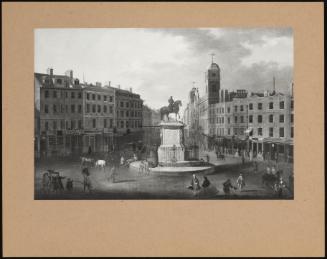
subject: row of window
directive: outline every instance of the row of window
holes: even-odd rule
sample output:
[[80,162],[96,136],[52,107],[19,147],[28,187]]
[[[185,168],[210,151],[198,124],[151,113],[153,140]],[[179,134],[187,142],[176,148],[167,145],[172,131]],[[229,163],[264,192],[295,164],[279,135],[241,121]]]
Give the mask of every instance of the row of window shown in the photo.
[[57,121],[53,120],[51,121],[45,121],[44,124],[44,129],[47,130],[64,130],[83,129],[83,125],[82,120],[63,120]]
[[95,101],[96,100],[101,101],[103,98],[103,101],[106,101],[113,102],[113,96],[110,95],[106,96],[108,95],[104,95],[96,94],[86,93],[86,98],[87,100],[91,100]]
[[[126,101],[127,102],[122,101],[121,100],[119,105],[121,108],[125,108],[123,107],[127,108],[131,107],[132,108],[142,108],[142,102],[136,102],[130,101],[132,102]],[[117,102],[117,106],[118,108],[118,104]]]
[[[44,124],[44,130],[66,130],[83,129],[83,124],[82,120],[61,120],[59,121],[53,120],[49,121],[45,121]],[[113,128],[114,124],[113,119],[104,118],[103,120],[103,124],[101,126],[100,123],[100,119],[92,119],[91,121],[91,125],[87,125],[93,128],[99,128],[103,125],[103,128]],[[117,123],[117,127],[120,128],[141,128],[142,126],[142,122],[140,121],[136,121],[133,120],[129,121],[118,121]]]
[[[53,114],[60,113],[81,113],[83,112],[83,108],[82,105],[77,105],[73,104],[69,106],[67,105],[60,105],[53,104],[52,107],[52,112]],[[86,107],[86,113],[101,113],[103,110],[103,113],[108,113],[113,114],[113,106],[108,106],[104,105],[103,107],[100,105],[93,105],[87,104]],[[50,106],[48,105],[44,105],[44,113],[48,114],[49,112],[50,114]],[[91,110],[92,107],[92,112]],[[69,108],[70,106],[70,110]]]
[[[52,92],[51,98],[69,98],[69,96],[72,99],[78,98],[76,99],[82,99],[82,93],[81,91],[77,92],[73,91],[60,91],[55,90],[49,91],[51,90],[45,90],[44,93],[44,97],[46,98],[50,98],[50,93]],[[70,94],[68,93],[70,92]]]
[[134,120],[129,121],[125,121],[121,120],[123,121],[118,121],[117,124],[117,128],[141,128],[142,126],[142,122],[140,121],[136,121],[138,120],[134,121]]
[[[234,112],[238,112],[239,111],[241,112],[246,111],[247,107],[247,105],[238,105],[240,106],[235,105],[234,108]],[[279,109],[285,109],[285,103],[284,101],[280,101],[279,104]],[[268,104],[268,108],[269,110],[274,109],[274,102],[269,102]],[[263,110],[263,103],[257,103],[257,110]],[[216,109],[218,114],[223,113],[224,113],[224,108],[222,107]],[[254,110],[254,104],[252,103],[250,103],[248,108],[250,109],[248,110]],[[230,113],[231,111],[231,107],[227,107],[227,113]],[[294,103],[292,99],[291,104],[291,109],[293,109]],[[214,110],[211,111],[214,113]]]
[[[60,91],[55,90],[49,91],[51,90],[45,90],[44,93],[44,97],[47,98],[51,98],[49,97],[56,98],[69,98],[73,99],[77,98],[78,99],[82,99],[82,93],[81,91],[77,92],[73,91]],[[115,101],[114,100],[114,96],[110,95],[106,95],[96,94],[86,93],[86,99],[96,101],[94,100],[102,101],[100,100],[111,102]],[[52,96],[51,94],[52,92]]]
[[101,105],[97,105],[93,104],[94,105],[87,104],[86,107],[86,113],[99,113],[103,112],[104,113],[108,113],[113,114],[113,106],[109,106],[103,105],[103,108]]
[[117,111],[117,117],[142,117],[142,112],[140,111],[124,111],[120,110],[122,111]]
[[[70,105],[70,110],[68,105],[60,105],[53,104],[52,107],[52,112],[53,114],[60,113],[68,113],[69,111],[72,113],[82,113],[82,105]],[[44,113],[49,114],[47,113],[51,113],[50,110],[51,105],[44,105]]]
[[[247,116],[234,116],[234,123],[245,123],[246,121]],[[216,123],[219,124],[223,124],[224,122],[224,117],[217,117],[216,119]],[[273,123],[274,121],[274,115],[272,114],[271,113],[268,117],[268,121],[269,123]],[[279,114],[279,123],[284,123],[285,121],[285,117],[282,113],[280,116]],[[262,123],[263,121],[263,116],[261,115],[257,115],[257,123]],[[248,117],[248,121],[249,123],[253,123],[254,119],[253,121],[254,116],[253,115],[249,115]],[[294,116],[295,115],[291,114],[291,123],[295,122],[294,121]],[[227,123],[229,124],[231,123],[231,119],[229,116],[227,119]],[[214,123],[214,118],[212,118],[210,122],[213,123]],[[240,118],[240,119],[238,122],[238,118]]]

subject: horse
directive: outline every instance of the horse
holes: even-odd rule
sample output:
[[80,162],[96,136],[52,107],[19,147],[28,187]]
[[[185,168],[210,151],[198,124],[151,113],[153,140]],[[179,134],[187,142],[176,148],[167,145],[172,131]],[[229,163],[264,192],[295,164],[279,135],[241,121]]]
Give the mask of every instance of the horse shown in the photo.
[[220,159],[225,160],[225,155],[223,154],[218,154],[217,158]]
[[81,157],[81,163],[82,167],[84,165],[93,165],[94,161],[94,159],[85,157]]
[[160,109],[161,119],[163,119],[166,114],[167,119],[170,113],[175,113],[175,116],[176,120],[180,118],[179,113],[179,107],[182,106],[182,102],[180,100],[176,100],[171,104],[168,106],[170,107],[164,106],[161,108]]
[[163,106],[165,107],[160,108],[161,119],[163,119],[166,114],[167,117],[167,119],[170,112],[169,108],[167,106]]
[[95,167],[100,167],[104,169],[104,168],[106,165],[106,161],[104,160],[97,160],[95,163]]
[[179,112],[179,107],[182,106],[182,102],[180,100],[176,100],[173,104],[172,112],[175,113],[176,118],[175,116],[176,120],[177,119],[177,115],[179,120],[180,119]]

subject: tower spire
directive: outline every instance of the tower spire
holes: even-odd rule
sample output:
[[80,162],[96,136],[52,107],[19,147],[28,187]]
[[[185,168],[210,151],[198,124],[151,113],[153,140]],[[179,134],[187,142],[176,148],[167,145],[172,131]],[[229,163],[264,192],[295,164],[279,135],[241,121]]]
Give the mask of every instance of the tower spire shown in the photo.
[[275,76],[273,76],[273,93],[275,93]]
[[213,64],[213,59],[215,55],[214,53],[209,54],[212,56],[212,62]]

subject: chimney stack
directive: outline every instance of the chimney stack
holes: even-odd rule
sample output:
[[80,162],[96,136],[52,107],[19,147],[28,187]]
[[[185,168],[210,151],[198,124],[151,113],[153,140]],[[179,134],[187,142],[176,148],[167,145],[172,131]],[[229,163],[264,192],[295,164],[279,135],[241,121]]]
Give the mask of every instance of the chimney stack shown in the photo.
[[109,87],[111,87],[111,81],[109,81]]

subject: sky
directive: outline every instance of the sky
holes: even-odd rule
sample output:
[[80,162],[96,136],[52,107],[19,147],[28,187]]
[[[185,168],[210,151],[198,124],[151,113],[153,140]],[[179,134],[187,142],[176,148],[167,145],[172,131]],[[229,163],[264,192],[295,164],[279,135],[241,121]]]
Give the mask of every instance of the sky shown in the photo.
[[145,104],[152,108],[157,109],[168,104],[169,96],[182,101],[182,110],[186,107],[189,92],[193,86],[199,88],[201,97],[205,91],[205,71],[210,67],[213,52],[214,62],[218,64],[221,70],[221,89],[233,90],[244,89],[253,92],[273,89],[273,76],[276,81],[276,91],[287,92],[293,79],[293,32],[291,28],[208,28],[186,29],[146,29],[119,28],[115,29],[35,29],[35,72],[46,73],[48,67],[52,67],[55,74],[63,74],[68,70],[72,69],[75,77],[90,83],[100,82],[106,85],[110,80],[113,87],[119,86],[123,89],[130,89],[134,92],[140,94]]

